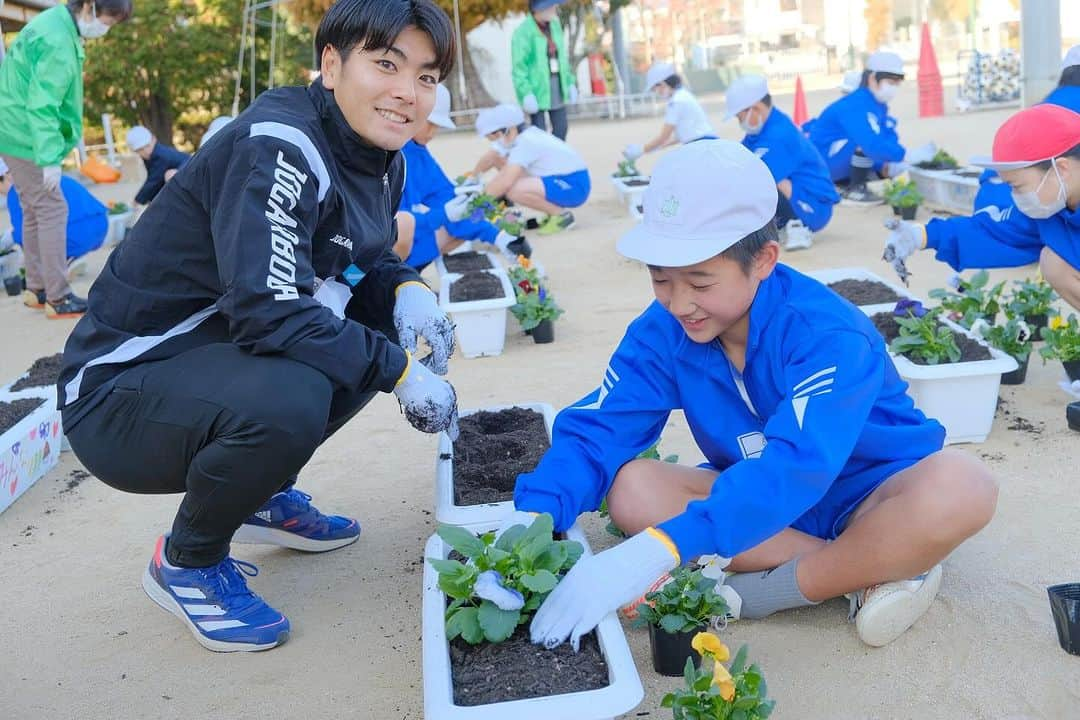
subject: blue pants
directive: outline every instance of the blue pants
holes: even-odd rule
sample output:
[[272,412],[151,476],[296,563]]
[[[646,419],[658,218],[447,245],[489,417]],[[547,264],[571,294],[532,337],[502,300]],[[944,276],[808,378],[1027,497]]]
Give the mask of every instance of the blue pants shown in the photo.
[[576,172],[559,176],[546,176],[541,178],[545,189],[545,197],[548,202],[563,208],[575,208],[584,204],[587,200],[591,191],[591,181],[587,170],[581,170]]

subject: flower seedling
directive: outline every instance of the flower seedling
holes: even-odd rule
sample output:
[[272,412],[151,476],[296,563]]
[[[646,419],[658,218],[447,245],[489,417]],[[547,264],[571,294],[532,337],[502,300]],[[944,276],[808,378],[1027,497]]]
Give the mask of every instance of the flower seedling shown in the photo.
[[927,310],[917,301],[901,300],[894,311],[899,327],[899,336],[890,342],[890,351],[896,354],[922,360],[927,364],[934,365],[946,362],[959,362],[962,353],[956,341],[952,330],[938,322],[939,309]]
[[913,207],[917,207],[922,204],[924,198],[914,182],[909,180],[898,179],[886,183],[884,191],[884,198],[891,206],[900,208]]
[[1021,363],[1027,359],[1032,349],[1032,333],[1030,327],[1020,318],[1009,318],[1004,325],[991,325],[982,319],[976,320],[971,329],[974,334],[984,340],[992,346],[1008,354]]
[[943,149],[937,151],[930,161],[927,162],[917,163],[917,167],[924,169],[933,169],[937,170],[954,169],[959,167],[958,161],[949,153]]
[[993,286],[989,286],[989,272],[982,270],[973,275],[969,280],[960,279],[955,291],[942,288],[933,289],[928,293],[929,297],[937,299],[941,307],[948,313],[948,318],[967,328],[971,328],[975,321],[981,318],[991,325],[995,323],[1001,305],[1005,282],[1001,282]]
[[776,704],[767,698],[767,684],[758,665],[746,665],[748,646],[742,645],[728,669],[724,664],[730,659],[730,650],[713,633],[701,632],[693,638],[692,647],[702,658],[712,660],[711,670],[703,661],[701,669],[696,668],[692,657],[687,659],[684,671],[685,686],[662,697],[661,706],[672,710],[674,720],[764,720],[770,716]]
[[108,205],[108,215],[119,215],[127,212],[131,209],[125,202],[113,202]]
[[691,570],[686,567],[679,567],[670,572],[672,580],[657,590],[645,595],[645,602],[638,605],[636,625],[652,625],[671,634],[686,632],[705,626],[715,617],[723,618],[727,616],[728,604],[716,591],[716,579],[703,576],[701,570]]
[[583,548],[577,541],[553,540],[553,520],[549,514],[540,514],[528,528],[522,525],[511,527],[497,539],[494,531],[479,536],[464,528],[440,524],[437,535],[465,558],[464,562],[451,559],[427,558],[439,575],[438,586],[452,600],[446,610],[446,632],[448,641],[460,637],[466,642],[474,645],[485,641],[499,643],[510,637],[518,625],[525,623],[557,584],[560,578],[582,556]]
[[525,331],[533,330],[544,320],[554,321],[565,312],[556,304],[552,295],[543,284],[538,272],[527,257],[519,256],[517,264],[507,269],[515,289],[516,303],[509,309]]
[[633,160],[626,159],[619,162],[618,165],[617,170],[613,175],[618,178],[633,177],[639,176],[640,174]]
[[505,210],[505,205],[500,201],[491,195],[486,193],[479,193],[470,200],[468,207],[470,214],[467,218],[472,222],[480,222],[484,220],[496,220]]
[[1026,318],[1036,316],[1044,316],[1052,314],[1052,305],[1059,298],[1051,286],[1040,277],[1033,280],[1025,280],[1015,281],[1012,291],[1005,300],[1005,312],[1007,317]]
[[1055,359],[1065,362],[1080,360],[1080,326],[1075,315],[1071,313],[1067,320],[1059,316],[1052,317],[1048,327],[1042,329],[1042,336],[1046,343],[1039,351],[1044,361],[1048,359]]

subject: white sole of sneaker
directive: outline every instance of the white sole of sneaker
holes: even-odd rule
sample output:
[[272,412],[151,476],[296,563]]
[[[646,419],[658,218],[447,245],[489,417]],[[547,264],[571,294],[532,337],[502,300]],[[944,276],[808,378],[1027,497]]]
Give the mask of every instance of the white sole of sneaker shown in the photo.
[[205,636],[191,620],[171,595],[160,587],[146,568],[142,580],[142,587],[149,598],[159,606],[184,622],[198,643],[207,649],[216,652],[254,652],[272,649],[284,643],[288,638],[289,632],[285,631],[279,634],[275,642],[263,644],[224,642],[211,639]]
[[942,580],[942,570],[939,564],[931,570],[917,591],[913,593],[898,591],[884,597],[870,605],[861,608],[856,616],[856,626],[860,639],[869,646],[881,647],[891,643],[911,627],[928,610],[937,594]]
[[325,552],[340,548],[356,542],[359,538],[359,534],[351,537],[334,540],[317,541],[280,530],[244,524],[233,535],[232,542],[243,544],[268,544],[313,553]]

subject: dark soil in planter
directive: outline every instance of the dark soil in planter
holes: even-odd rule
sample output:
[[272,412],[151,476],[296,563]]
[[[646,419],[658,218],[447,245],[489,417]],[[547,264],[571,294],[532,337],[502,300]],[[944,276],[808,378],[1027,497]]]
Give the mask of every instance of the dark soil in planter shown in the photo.
[[[967,362],[989,360],[993,357],[987,348],[965,335],[952,331],[961,352],[960,362]],[[874,314],[871,319],[877,329],[885,339],[886,345],[899,336],[899,325],[895,316],[888,312]],[[925,361],[920,358],[904,356],[914,364],[927,365]]]
[[599,689],[609,685],[607,664],[603,657],[594,630],[581,638],[579,652],[575,653],[568,642],[552,650],[531,643],[528,623],[518,627],[510,638],[502,643],[470,646],[459,637],[450,643],[450,654],[454,701],[456,705],[471,706]]
[[978,178],[982,175],[982,171],[978,170],[974,170],[954,169],[954,174],[959,177],[968,178]]
[[482,271],[473,271],[464,274],[460,279],[456,280],[451,284],[449,294],[450,302],[468,302],[505,297],[505,293],[500,278],[494,274]]
[[550,446],[543,415],[536,411],[523,408],[510,408],[498,411],[482,411],[460,419],[460,435],[453,447],[454,502],[458,505],[471,505],[511,500],[518,474],[532,471]]
[[902,298],[891,288],[878,281],[854,279],[846,279],[828,284],[829,288],[855,305],[868,305],[890,303],[894,303]]
[[465,273],[471,271],[489,269],[493,267],[490,258],[486,253],[470,252],[463,252],[443,256],[442,261],[448,272],[455,273]]
[[650,180],[635,179],[630,180],[625,180],[624,183],[627,187],[641,187],[646,186],[650,184]]
[[27,376],[22,378],[12,385],[10,391],[16,391],[31,388],[55,385],[61,370],[62,358],[62,352],[57,354],[37,359],[30,368]]
[[44,398],[27,398],[14,400],[10,402],[0,402],[0,434],[4,433],[45,403]]
[[925,170],[955,170],[957,166],[944,164],[939,162],[929,161],[917,163],[916,162],[915,167]]

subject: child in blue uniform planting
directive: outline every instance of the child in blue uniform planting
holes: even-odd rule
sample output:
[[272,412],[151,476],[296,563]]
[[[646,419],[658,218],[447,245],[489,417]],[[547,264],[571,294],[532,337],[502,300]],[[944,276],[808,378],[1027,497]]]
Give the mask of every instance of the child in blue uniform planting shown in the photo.
[[859,88],[830,104],[819,117],[807,123],[804,129],[828,165],[832,179],[838,183],[848,183],[842,199],[845,204],[864,205],[878,205],[884,200],[866,187],[875,172],[879,177],[896,177],[915,164],[930,160],[937,150],[931,143],[908,152],[900,142],[896,129],[896,120],[888,114],[888,104],[895,96],[904,77],[903,61],[895,53],[880,51],[870,55]]
[[697,99],[685,86],[674,65],[662,62],[653,64],[647,73],[645,83],[647,89],[666,102],[664,124],[658,134],[646,144],[629,144],[622,153],[627,160],[635,161],[645,154],[676,144],[683,144],[716,137],[715,131]]
[[126,133],[126,141],[130,149],[142,159],[148,175],[134,198],[136,208],[148,205],[160,192],[164,186],[190,159],[190,155],[165,144],[160,143],[148,129],[142,126],[135,126]]
[[547,216],[538,229],[540,235],[556,234],[573,226],[576,220],[570,209],[584,205],[591,191],[591,182],[585,161],[568,143],[534,126],[527,125],[522,109],[515,105],[504,104],[480,111],[476,123],[477,133],[492,143],[492,149],[482,157],[474,171],[477,176],[492,168],[498,168],[498,174],[482,188],[474,188],[497,198],[504,197],[521,206],[539,211]]
[[[979,459],[943,446],[944,428],[915,408],[881,338],[867,317],[822,285],[777,262],[776,184],[767,167],[747,149],[732,141],[712,140],[675,150],[658,164],[644,198],[644,221],[619,240],[618,251],[647,265],[657,300],[632,323],[608,365],[599,388],[557,416],[552,445],[535,470],[517,478],[514,512],[501,527],[527,522],[531,513],[550,513],[561,531],[606,499],[613,521],[631,537],[617,546],[580,561],[549,596],[530,624],[532,641],[552,647],[568,639],[574,644],[608,613],[635,599],[672,568],[710,553],[730,559],[726,581],[734,617],[754,618],[851,594],[859,636],[875,647],[889,643],[913,624],[930,606],[942,579],[941,561],[988,522],[996,508],[996,483]],[[689,467],[634,458],[658,439],[671,411],[682,409],[707,464]]]
[[736,117],[745,135],[741,143],[757,155],[767,166],[777,184],[778,203],[775,221],[788,251],[812,247],[812,234],[821,231],[831,219],[833,207],[840,199],[821,155],[789,117],[780,109],[773,106],[766,79],[761,76],[750,75],[738,78],[730,85],[726,96],[727,114],[725,119]]
[[436,87],[436,102],[426,124],[402,149],[406,164],[406,178],[400,210],[397,214],[398,238],[393,249],[398,256],[406,259],[406,263],[420,271],[441,254],[453,249],[463,241],[473,240],[495,246],[512,262],[519,255],[531,256],[531,250],[525,238],[502,231],[486,220],[476,221],[469,219],[469,195],[455,195],[454,185],[428,149],[428,145],[441,128],[453,130],[456,126],[450,117],[451,97],[448,89],[441,84]]

